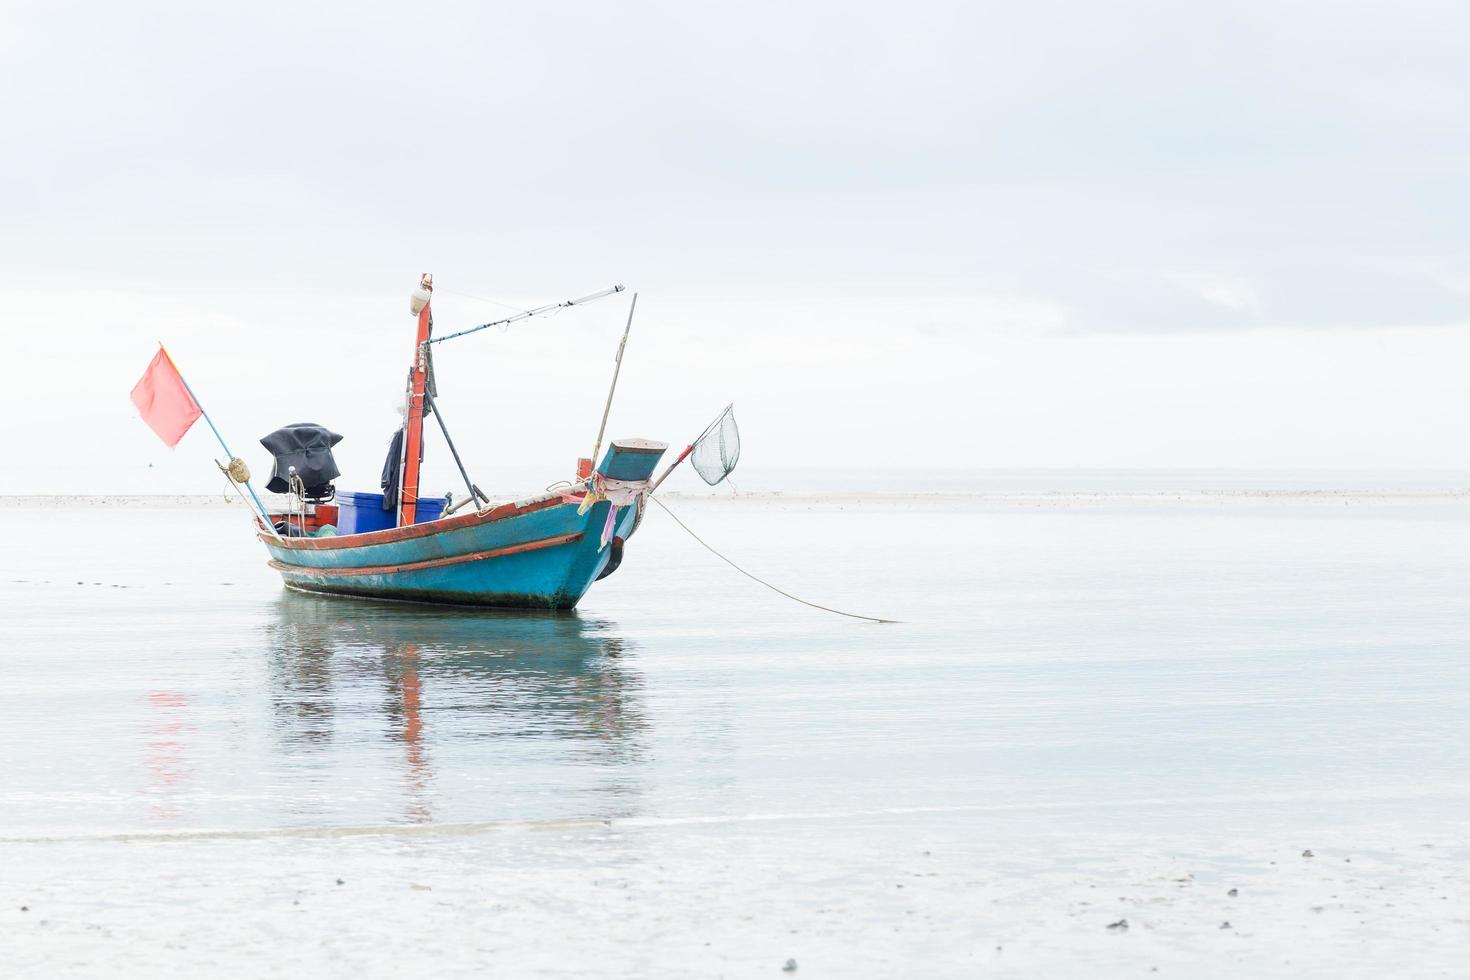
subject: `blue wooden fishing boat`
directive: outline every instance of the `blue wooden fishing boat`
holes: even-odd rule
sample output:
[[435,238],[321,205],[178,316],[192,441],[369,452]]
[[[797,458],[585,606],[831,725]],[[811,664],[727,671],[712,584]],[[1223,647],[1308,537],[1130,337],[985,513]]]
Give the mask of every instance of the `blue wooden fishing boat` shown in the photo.
[[[343,437],[317,424],[299,423],[280,428],[260,441],[273,457],[272,475],[265,487],[286,499],[285,509],[270,510],[252,486],[249,466],[233,452],[162,344],[129,396],[141,419],[172,448],[200,417],[206,421],[228,460],[215,465],[251,508],[256,531],[288,588],[316,593],[426,603],[559,610],[573,609],[593,583],[616,570],[655,490],[685,458],[708,485],[718,485],[733,471],[740,455],[739,434],[730,405],[654,479],[654,472],[668,444],[642,439],[614,440],[598,462],[637,300],[633,294],[592,455],[578,460],[574,479],[555,482],[545,494],[496,505],[473,483],[452,441],[437,398],[432,352],[437,343],[594,301],[623,291],[621,284],[575,299],[550,304],[439,337],[433,336],[432,277],[425,273],[409,302],[418,327],[405,392],[403,422],[392,438],[378,493],[337,493],[334,481],[341,475],[331,450]],[[469,493],[459,502],[419,496],[425,418],[433,415]]]
[[[436,520],[370,532],[320,537],[275,535],[261,528],[260,536],[288,587],[312,592],[439,603],[562,610],[574,608],[593,582],[617,569],[622,560],[624,545],[642,521],[645,491],[666,444],[639,440],[615,441],[593,478],[569,492],[555,492]],[[618,483],[616,499],[606,499],[611,481]]]
[[[611,294],[622,286],[436,339],[432,331],[432,278],[425,275],[410,304],[418,325],[402,427],[394,437],[382,482],[384,503],[377,514],[362,511],[357,494],[334,505],[336,469],[330,448],[340,437],[314,425],[289,426],[261,441],[274,453],[275,469],[268,489],[287,493],[292,506],[257,521],[258,533],[287,587],[310,592],[428,603],[563,610],[573,609],[592,584],[620,566],[626,542],[638,528],[665,443],[639,439],[614,440],[594,470],[590,467],[601,447],[601,431],[592,458],[580,461],[577,476],[562,489],[507,503],[492,504],[469,479],[438,409],[432,375],[431,345],[445,339]],[[425,414],[435,415],[468,487],[467,512],[440,517],[441,500],[418,496]],[[325,521],[335,512],[345,533],[332,534]],[[364,516],[384,526],[362,530]]]

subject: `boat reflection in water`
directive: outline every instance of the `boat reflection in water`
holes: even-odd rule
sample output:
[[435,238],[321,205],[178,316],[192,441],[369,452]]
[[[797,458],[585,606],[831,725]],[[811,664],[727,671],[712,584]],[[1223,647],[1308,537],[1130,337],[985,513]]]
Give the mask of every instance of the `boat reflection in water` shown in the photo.
[[643,745],[638,676],[626,662],[630,650],[610,622],[575,615],[475,611],[329,598],[285,591],[267,628],[274,731],[287,781],[295,810],[353,820],[373,817],[414,821],[532,819],[573,816],[628,816],[638,795],[637,764]]

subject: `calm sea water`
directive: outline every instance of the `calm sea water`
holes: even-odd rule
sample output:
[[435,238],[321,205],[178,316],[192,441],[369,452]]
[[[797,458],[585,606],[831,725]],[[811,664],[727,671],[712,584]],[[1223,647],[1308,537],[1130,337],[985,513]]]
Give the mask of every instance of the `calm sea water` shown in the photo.
[[570,616],[505,615],[335,600],[283,592],[239,511],[224,507],[0,507],[0,949],[11,975],[490,976],[778,976],[791,958],[799,976],[1459,976],[1470,957],[1470,503],[1462,499],[1021,497],[669,500],[702,536],[789,590],[827,604],[904,621],[885,627],[829,616],[776,597],[718,562],[656,510],[630,544],[626,563]]

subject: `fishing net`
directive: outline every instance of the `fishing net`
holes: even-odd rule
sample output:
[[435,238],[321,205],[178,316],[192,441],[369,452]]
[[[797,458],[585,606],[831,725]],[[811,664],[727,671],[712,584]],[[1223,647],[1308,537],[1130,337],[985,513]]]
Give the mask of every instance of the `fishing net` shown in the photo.
[[690,459],[691,464],[705,482],[712,486],[719,484],[736,468],[740,454],[740,439],[738,427],[734,417],[732,403],[694,444]]

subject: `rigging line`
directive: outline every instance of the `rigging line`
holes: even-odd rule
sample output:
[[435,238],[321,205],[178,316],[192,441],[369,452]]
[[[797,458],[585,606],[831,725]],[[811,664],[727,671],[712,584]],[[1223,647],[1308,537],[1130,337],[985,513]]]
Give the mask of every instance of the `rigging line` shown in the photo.
[[470,299],[514,311],[525,311],[524,305],[508,303],[488,297],[440,286],[437,291],[464,298]]
[[884,624],[896,624],[900,621],[846,612],[812,602],[793,595],[760,578],[741,567],[703,540],[663,503],[656,497],[647,497],[658,505],[683,529],[701,545],[737,571],[769,589],[787,598],[807,606],[839,615]]
[[558,311],[565,308],[586,304],[622,291],[626,288],[621,283],[606,289],[577,298],[548,304],[521,312],[509,317],[483,324],[453,333],[437,337],[432,337],[426,342],[426,346],[457,338],[496,326],[503,326],[532,317]]

